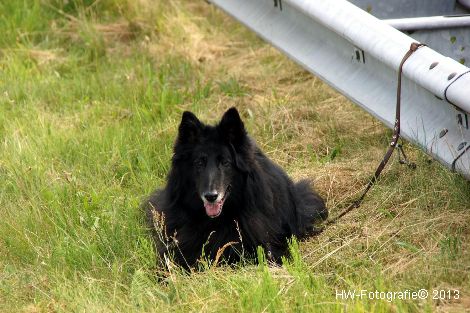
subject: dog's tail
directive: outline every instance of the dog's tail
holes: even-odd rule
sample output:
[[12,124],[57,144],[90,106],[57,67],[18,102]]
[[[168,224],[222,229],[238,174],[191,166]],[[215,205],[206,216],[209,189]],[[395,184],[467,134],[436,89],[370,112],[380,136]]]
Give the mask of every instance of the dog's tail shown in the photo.
[[304,237],[316,233],[315,224],[327,219],[328,215],[328,210],[323,199],[313,190],[311,181],[307,180],[301,180],[295,184],[297,208],[297,219],[299,227],[299,237]]

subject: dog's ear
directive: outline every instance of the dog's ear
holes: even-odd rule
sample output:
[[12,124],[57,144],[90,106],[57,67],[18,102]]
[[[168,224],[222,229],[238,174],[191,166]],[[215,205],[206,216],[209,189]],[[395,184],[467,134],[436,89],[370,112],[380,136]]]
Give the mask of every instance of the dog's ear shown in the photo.
[[222,137],[228,144],[230,148],[231,153],[235,163],[236,167],[243,172],[249,172],[249,167],[247,163],[247,158],[250,150],[250,146],[248,137],[243,123],[236,108],[232,107],[227,111],[224,114],[218,126],[219,131]]
[[225,112],[218,126],[221,135],[225,139],[237,149],[239,147],[245,142],[247,135],[244,125],[243,121],[242,121],[236,108],[233,107]]
[[178,137],[177,141],[182,144],[187,143],[194,143],[198,140],[201,130],[202,132],[203,125],[193,113],[188,111],[184,111],[181,122],[179,126]]

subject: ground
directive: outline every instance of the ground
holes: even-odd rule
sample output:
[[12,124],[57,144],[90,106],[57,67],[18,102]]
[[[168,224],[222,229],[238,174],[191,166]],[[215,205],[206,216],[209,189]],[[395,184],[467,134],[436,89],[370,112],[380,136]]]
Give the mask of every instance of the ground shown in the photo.
[[[355,199],[372,174],[385,151],[391,134],[382,124],[205,1],[93,0],[17,0],[0,2],[0,234],[0,312],[36,312],[233,311],[403,312],[408,311],[460,312],[470,308],[470,254],[468,238],[470,234],[470,183],[449,171],[405,141],[406,152],[418,165],[414,171],[392,159],[379,182],[366,197],[363,205],[315,238],[292,245],[292,257],[281,267],[268,266],[260,255],[261,265],[243,264],[233,267],[201,263],[204,270],[187,275],[175,269],[156,269],[154,254],[139,205],[144,197],[165,182],[179,119],[184,109],[193,111],[205,121],[214,122],[231,106],[239,108],[247,127],[262,149],[294,178],[311,178],[334,216]],[[340,291],[415,291],[426,288],[431,296],[423,300],[340,299]],[[433,289],[449,292],[439,300],[431,299]]]

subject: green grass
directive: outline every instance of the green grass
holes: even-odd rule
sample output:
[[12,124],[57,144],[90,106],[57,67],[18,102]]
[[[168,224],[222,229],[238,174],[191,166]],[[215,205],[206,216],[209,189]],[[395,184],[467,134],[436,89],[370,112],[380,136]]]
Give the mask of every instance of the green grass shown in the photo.
[[[470,257],[468,240],[470,219],[470,184],[458,175],[452,174],[407,143],[407,154],[419,165],[414,171],[393,161],[361,207],[315,238],[291,244],[292,256],[282,267],[269,266],[260,252],[258,265],[246,264],[230,267],[201,263],[205,270],[188,275],[180,271],[155,268],[156,260],[139,205],[153,189],[164,185],[180,115],[185,110],[192,110],[205,121],[215,122],[229,106],[238,106],[249,130],[263,150],[295,178],[312,177],[334,216],[352,200],[369,178],[387,146],[390,131],[216,9],[206,4],[183,1],[23,1],[17,0],[0,2],[0,124],[0,312],[101,312],[172,311],[239,312],[318,311],[322,312],[459,311],[470,305]],[[338,299],[336,290],[403,291],[424,289],[460,290],[460,300],[404,300]]]

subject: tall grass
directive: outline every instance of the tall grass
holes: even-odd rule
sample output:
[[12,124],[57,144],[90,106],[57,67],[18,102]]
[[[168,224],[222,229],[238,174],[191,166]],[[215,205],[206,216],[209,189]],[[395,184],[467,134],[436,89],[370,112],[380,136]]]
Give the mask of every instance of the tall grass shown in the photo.
[[[232,267],[206,265],[206,270],[187,275],[175,269],[155,268],[156,258],[138,205],[154,188],[163,186],[169,168],[173,142],[182,110],[193,110],[206,121],[215,122],[224,110],[234,105],[239,108],[250,132],[266,153],[296,178],[308,177],[315,180],[316,187],[327,200],[333,215],[353,199],[370,176],[386,145],[390,132],[372,118],[208,4],[183,1],[27,1],[13,0],[0,3],[0,130],[0,312],[98,311],[238,311],[271,312],[285,311],[362,312],[461,310],[470,302],[468,235],[469,231],[470,185],[463,178],[449,172],[410,145],[404,145],[419,167],[414,171],[393,163],[361,207],[319,236],[304,242],[291,241],[291,254],[282,267],[269,266],[260,251],[258,265],[247,263]],[[337,298],[336,291],[345,289],[394,291],[422,289],[460,290],[461,299],[392,301],[363,299],[348,300]]]

